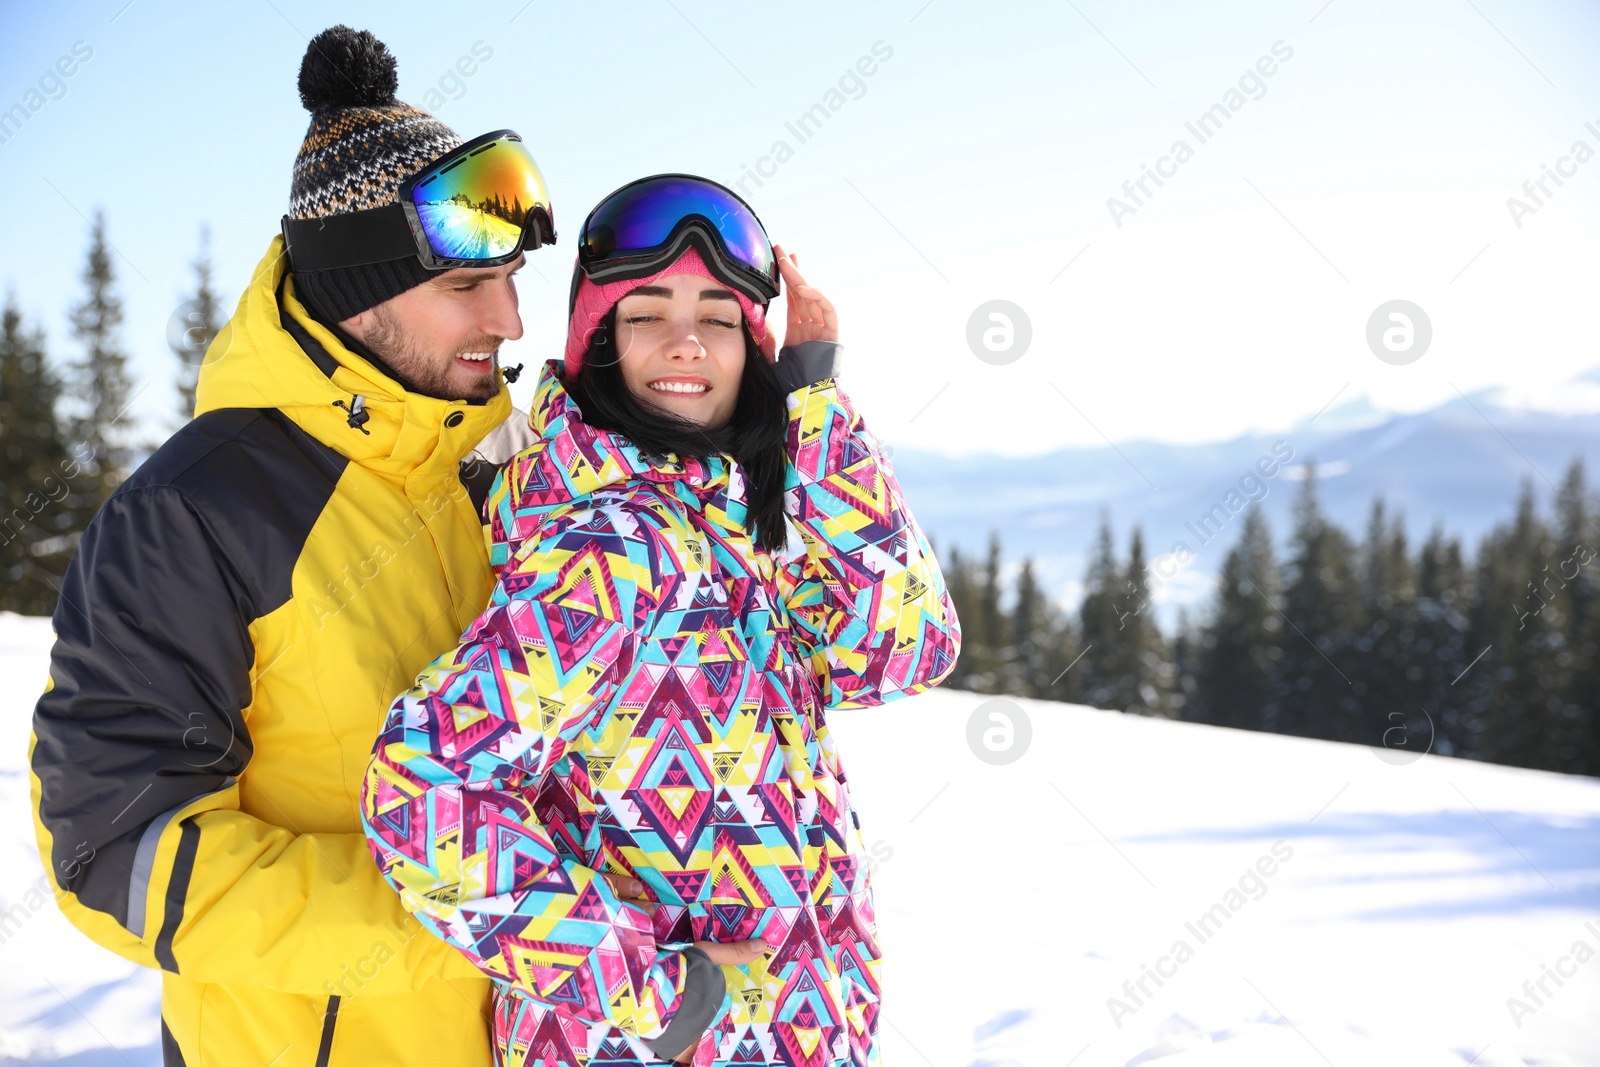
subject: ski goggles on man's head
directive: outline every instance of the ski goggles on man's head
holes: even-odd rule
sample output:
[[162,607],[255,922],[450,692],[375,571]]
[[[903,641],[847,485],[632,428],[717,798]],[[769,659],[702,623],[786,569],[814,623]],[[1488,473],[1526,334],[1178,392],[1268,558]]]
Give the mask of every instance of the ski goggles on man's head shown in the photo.
[[400,184],[397,203],[355,212],[304,219],[283,218],[283,230],[293,270],[317,270],[365,265],[415,255],[425,268],[488,267],[513,261],[522,251],[556,243],[551,202],[543,176],[519,135],[507,129],[479,136],[446,153]]
[[607,196],[587,217],[579,234],[578,267],[595,284],[648,276],[671,264],[691,245],[699,247],[709,269],[724,283],[764,304],[779,295],[779,271],[766,231],[749,206],[729,189],[707,179],[685,174],[662,174],[633,181]]

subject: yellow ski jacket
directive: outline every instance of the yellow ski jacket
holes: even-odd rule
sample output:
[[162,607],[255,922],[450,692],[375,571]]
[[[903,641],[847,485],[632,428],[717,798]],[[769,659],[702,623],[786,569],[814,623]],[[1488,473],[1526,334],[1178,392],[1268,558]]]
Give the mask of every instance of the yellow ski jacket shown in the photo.
[[486,491],[493,469],[464,460],[513,410],[505,392],[486,402],[446,401],[410,393],[316,321],[296,299],[280,239],[274,240],[230,322],[209,350],[199,378],[197,415],[119,487],[86,530],[62,589],[48,688],[36,707],[29,761],[39,846],[64,914],[99,945],[163,973],[162,1039],[168,1066],[489,1065],[490,981],[457,952],[420,928],[379,873],[363,835],[358,798],[368,758],[390,702],[475,619],[493,585],[474,489]]

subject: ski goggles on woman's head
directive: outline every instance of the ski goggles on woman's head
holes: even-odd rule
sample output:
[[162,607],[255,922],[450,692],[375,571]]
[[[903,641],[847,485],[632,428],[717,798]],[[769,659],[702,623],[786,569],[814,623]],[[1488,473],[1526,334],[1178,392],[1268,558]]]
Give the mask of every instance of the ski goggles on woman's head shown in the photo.
[[779,295],[779,270],[764,228],[748,205],[729,189],[707,179],[685,174],[662,174],[631,182],[606,197],[587,217],[579,234],[578,267],[595,284],[648,276],[673,263],[691,244],[700,248],[708,268],[725,283],[764,304]]
[[283,218],[283,231],[294,270],[317,270],[365,265],[415,255],[425,268],[488,267],[513,261],[521,252],[556,243],[551,202],[543,176],[519,135],[504,129],[468,141],[435,160],[398,186],[398,202],[360,211],[305,219]]

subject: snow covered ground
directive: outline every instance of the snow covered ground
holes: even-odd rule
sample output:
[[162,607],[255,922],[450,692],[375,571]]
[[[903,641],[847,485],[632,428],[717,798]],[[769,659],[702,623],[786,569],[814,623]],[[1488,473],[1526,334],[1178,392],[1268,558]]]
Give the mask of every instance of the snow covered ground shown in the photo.
[[[1600,1064],[1600,781],[1373,750],[1143,719],[1040,701],[993,705],[976,695],[938,691],[883,710],[834,716],[875,870],[886,965],[885,1063],[894,1067],[1208,1065],[1251,1067],[1406,1067]],[[158,1064],[158,979],[89,944],[35,890],[42,876],[32,838],[24,757],[31,706],[45,676],[48,622],[0,614],[0,911],[27,913],[0,937],[0,1063]],[[1010,716],[1011,749],[990,751],[1009,731],[989,711]]]

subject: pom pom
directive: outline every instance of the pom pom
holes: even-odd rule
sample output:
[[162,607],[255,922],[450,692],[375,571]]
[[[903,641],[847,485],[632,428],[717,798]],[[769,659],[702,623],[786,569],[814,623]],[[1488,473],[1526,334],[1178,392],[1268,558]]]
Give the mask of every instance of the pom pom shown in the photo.
[[367,31],[357,31],[341,24],[325,30],[310,41],[299,71],[298,90],[302,104],[307,111],[356,106],[377,107],[392,104],[398,85],[396,60],[384,44]]

